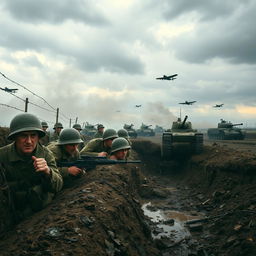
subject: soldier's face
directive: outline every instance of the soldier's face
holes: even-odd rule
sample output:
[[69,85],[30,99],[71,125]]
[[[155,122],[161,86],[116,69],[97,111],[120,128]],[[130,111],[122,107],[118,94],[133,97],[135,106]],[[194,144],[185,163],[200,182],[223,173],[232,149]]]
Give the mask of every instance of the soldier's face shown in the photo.
[[56,133],[59,134],[60,134],[61,130],[63,129],[61,128],[56,128]]
[[104,132],[104,128],[98,128],[98,130],[101,134],[102,133]]
[[127,155],[128,149],[121,149],[123,150],[116,151],[114,154],[117,160],[125,160]]
[[46,131],[48,127],[43,126],[42,128],[45,132]]
[[15,142],[16,148],[19,153],[27,155],[31,154],[35,149],[37,145],[39,138],[38,133],[35,131],[28,131],[26,132],[22,132],[16,135]]
[[78,144],[66,144],[68,145],[64,145],[65,150],[68,154],[73,155],[77,152],[78,152]]
[[112,144],[112,142],[114,138],[109,138],[111,139],[104,140],[104,143],[106,147],[111,148]]

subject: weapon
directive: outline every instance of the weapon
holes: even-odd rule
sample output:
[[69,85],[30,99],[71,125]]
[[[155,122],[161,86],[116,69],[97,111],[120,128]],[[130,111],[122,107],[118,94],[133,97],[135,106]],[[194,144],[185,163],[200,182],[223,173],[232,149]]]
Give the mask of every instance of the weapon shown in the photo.
[[188,117],[187,115],[186,115],[181,125],[181,128],[183,128]]
[[129,160],[115,160],[109,159],[106,157],[100,157],[96,156],[96,157],[93,156],[81,155],[81,158],[71,162],[57,162],[57,166],[60,167],[68,167],[75,166],[82,169],[83,168],[87,169],[88,170],[95,168],[98,165],[107,165],[122,164],[137,163],[141,163],[141,161],[139,160],[127,161]]
[[244,124],[242,123],[238,123],[236,124],[232,124],[232,126],[239,126]]

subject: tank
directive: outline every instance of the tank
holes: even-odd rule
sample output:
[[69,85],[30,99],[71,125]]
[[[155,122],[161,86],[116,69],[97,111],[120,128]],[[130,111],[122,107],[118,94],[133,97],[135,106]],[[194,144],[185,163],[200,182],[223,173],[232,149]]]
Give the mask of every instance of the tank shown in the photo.
[[155,133],[153,129],[149,127],[153,126],[151,125],[147,125],[143,123],[142,124],[140,128],[140,129],[137,130],[137,135],[140,136],[147,136],[145,137],[151,136],[155,136]]
[[124,124],[123,129],[124,127],[125,131],[126,129],[129,135],[129,137],[133,138],[137,138],[137,133],[135,129],[133,127],[134,125],[133,124],[127,125],[129,124]]
[[154,132],[157,134],[162,134],[164,131],[163,127],[156,125],[154,129]]
[[162,140],[161,153],[162,159],[167,160],[175,159],[180,158],[184,159],[184,157],[188,157],[193,154],[200,154],[203,150],[203,134],[198,132],[194,129],[192,129],[192,123],[187,121],[188,116],[186,116],[182,122],[180,118],[172,124],[172,128],[165,131],[162,135]]
[[86,122],[82,131],[81,132],[82,134],[90,137],[93,137],[94,135],[97,131],[96,127],[95,126],[97,125],[93,125],[87,122]]
[[224,121],[226,120],[221,119],[219,124],[218,122],[218,128],[210,128],[207,130],[207,134],[209,139],[222,140],[243,140],[245,137],[245,132],[240,129],[241,128],[237,128],[234,126],[239,126],[244,124],[242,123],[240,123],[234,124],[229,121]]

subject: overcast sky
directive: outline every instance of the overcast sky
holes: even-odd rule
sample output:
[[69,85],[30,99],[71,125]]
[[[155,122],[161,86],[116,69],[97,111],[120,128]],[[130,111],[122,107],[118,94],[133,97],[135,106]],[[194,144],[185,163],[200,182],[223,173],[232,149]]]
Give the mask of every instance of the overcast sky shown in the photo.
[[[143,123],[163,126],[168,129],[172,121],[180,115],[188,115],[195,128],[216,126],[221,117],[233,122],[242,122],[247,126],[256,126],[255,76],[256,60],[256,35],[255,24],[256,0],[178,0],[142,0],[46,0],[42,1],[26,0],[0,0],[0,15],[0,73],[27,88],[27,90],[7,80],[4,76],[0,74],[0,87],[17,88],[15,96],[0,89],[0,126],[8,126],[12,118],[23,110],[25,105],[23,100],[27,97],[32,104],[28,104],[28,112],[33,113],[53,126],[57,107],[60,111],[60,121],[68,128],[70,117],[73,123],[77,117],[80,125],[87,121],[93,124],[102,123],[107,127],[119,129],[126,123],[133,123],[137,129]],[[155,80],[163,75],[178,74],[177,79],[172,81]],[[185,101],[198,101],[191,106],[178,104]],[[223,108],[213,108],[214,104],[224,103]],[[136,108],[135,104],[141,104],[141,108]],[[39,96],[32,95],[28,90]]]

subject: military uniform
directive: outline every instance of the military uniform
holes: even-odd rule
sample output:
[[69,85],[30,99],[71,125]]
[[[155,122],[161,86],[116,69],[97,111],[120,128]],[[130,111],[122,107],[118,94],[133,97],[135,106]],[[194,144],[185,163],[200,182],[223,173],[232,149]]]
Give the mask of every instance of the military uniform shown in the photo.
[[63,180],[58,170],[52,153],[46,148],[38,143],[33,153],[35,157],[45,159],[50,170],[50,175],[48,176],[40,172],[36,172],[33,163],[32,157],[22,156],[17,153],[15,146],[15,142],[1,148],[0,149],[0,161],[3,165],[7,182],[12,193],[16,214],[18,214],[20,219],[30,215],[35,211],[41,210],[43,208],[50,202],[56,193],[61,190],[63,184]]
[[[47,148],[52,152],[54,156],[57,163],[60,162],[68,162],[75,161],[80,158],[80,156],[79,152],[77,152],[72,156],[64,151],[63,146],[55,144],[50,144]],[[75,176],[71,177],[71,176],[68,171],[68,167],[58,167],[58,169],[60,173],[63,178],[65,186],[66,185],[68,185],[71,181],[72,183],[72,179]]]
[[94,138],[102,138],[103,136],[103,132],[98,131],[94,134]]
[[46,132],[45,136],[41,138],[40,139],[39,141],[42,145],[47,146],[49,144],[50,140],[50,133],[48,132]]
[[50,137],[50,142],[53,142],[58,140],[59,138],[59,133],[58,135],[55,131]]
[[99,152],[108,152],[106,153],[110,154],[111,148],[108,148],[104,146],[104,143],[102,138],[95,138],[88,142],[87,144],[80,152],[81,155],[97,156]]

